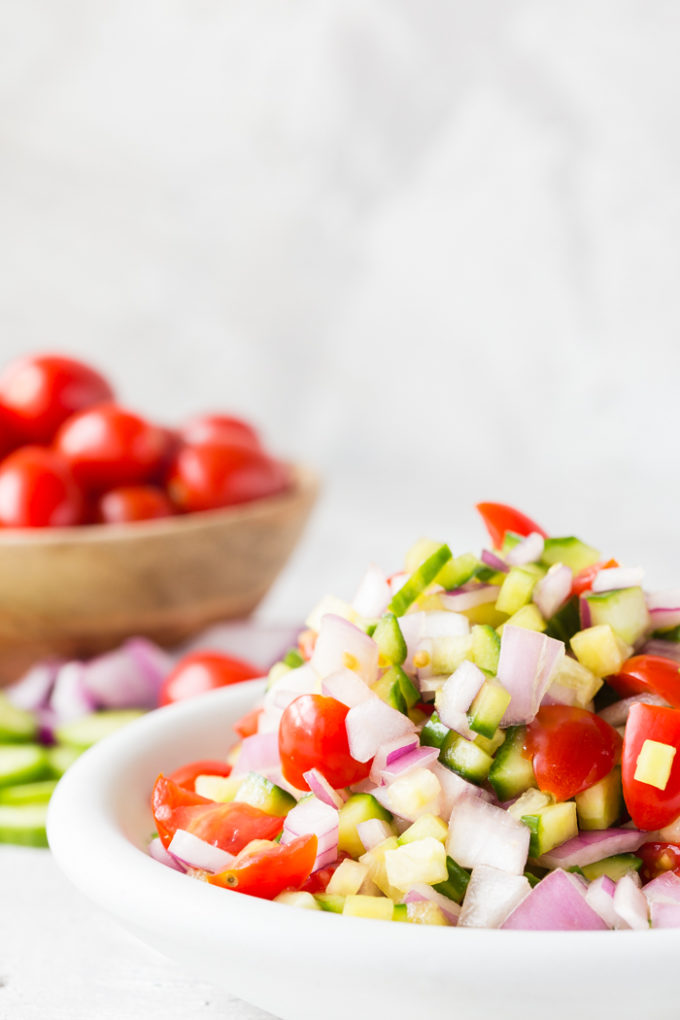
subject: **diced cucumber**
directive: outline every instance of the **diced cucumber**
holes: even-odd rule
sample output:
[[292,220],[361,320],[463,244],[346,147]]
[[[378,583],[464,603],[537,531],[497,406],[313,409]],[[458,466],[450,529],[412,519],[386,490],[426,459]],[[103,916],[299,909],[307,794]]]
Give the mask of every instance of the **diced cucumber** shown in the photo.
[[627,655],[627,647],[614,633],[609,624],[600,624],[580,631],[573,635],[570,642],[572,651],[580,663],[598,677],[604,677],[618,672]]
[[396,591],[387,609],[396,616],[401,616],[435,579],[437,575],[446,562],[452,558],[451,551],[447,545],[441,545],[413,572],[402,588]]
[[524,876],[528,881],[531,887],[534,888],[541,880],[543,876],[539,876],[530,871],[525,871]]
[[570,567],[575,574],[601,560],[601,553],[597,550],[584,543],[577,538],[571,536],[559,538],[546,538],[541,559],[543,563],[550,566],[559,562]]
[[533,590],[538,579],[533,572],[519,566],[513,566],[506,575],[496,601],[496,609],[511,615],[530,602]]
[[495,603],[486,603],[461,611],[461,612],[469,621],[472,625],[488,626],[495,628],[500,627],[508,618],[507,614],[500,611],[496,608]]
[[455,590],[473,578],[482,565],[480,560],[472,554],[467,553],[452,558],[442,568],[436,578],[437,583],[442,585],[447,590]]
[[407,922],[409,921],[407,904],[395,904],[394,907],[392,920],[398,922]]
[[356,858],[364,854],[365,848],[358,834],[357,828],[360,823],[372,819],[378,819],[389,823],[393,823],[393,816],[369,793],[357,793],[349,797],[339,810],[339,825],[338,850]]
[[367,866],[350,858],[345,858],[334,871],[326,888],[327,894],[343,896],[352,895],[359,893],[367,878],[368,874]]
[[124,710],[104,710],[89,714],[62,725],[56,731],[57,740],[63,744],[81,750],[85,750],[102,739],[124,726],[145,714],[143,709],[126,709]]
[[393,900],[384,896],[372,896],[358,894],[346,897],[342,912],[344,915],[392,921],[394,905]]
[[551,804],[530,815],[523,815],[520,820],[529,827],[531,834],[529,853],[530,857],[539,857],[572,838],[578,835],[578,827],[576,805],[572,800],[560,803]]
[[386,853],[399,845],[396,836],[386,839],[360,857],[360,862],[368,867],[368,876],[379,890],[394,901],[401,899],[401,891],[390,885],[387,876],[385,858]]
[[37,804],[47,803],[50,799],[58,780],[53,779],[41,780],[43,781],[28,782],[10,786],[0,787],[0,804],[14,805]]
[[569,699],[568,703],[583,708],[587,707],[601,688],[604,681],[571,656],[565,655],[562,659],[549,688],[553,694],[560,690],[564,697]]
[[528,604],[519,609],[502,624],[497,628],[499,635],[502,635],[505,624],[539,632],[546,631],[547,624],[537,607],[533,604]]
[[75,762],[82,752],[74,748],[61,745],[55,745],[46,749],[50,776],[59,779],[74,762]]
[[571,597],[550,619],[547,624],[546,631],[547,635],[562,641],[567,644],[573,634],[580,630],[581,626],[578,597]]
[[513,531],[507,530],[504,534],[500,551],[502,556],[504,556],[519,544],[522,540],[523,536]]
[[9,805],[0,805],[0,843],[9,843],[27,846],[42,847],[48,847],[46,831],[47,802],[37,804]]
[[642,864],[642,859],[632,853],[624,853],[612,856],[591,864],[582,866],[581,871],[588,881],[593,881],[600,876],[604,875],[616,882],[625,874],[639,870]]
[[401,688],[398,677],[391,668],[383,674],[372,686],[373,692],[383,701],[392,708],[399,712],[406,714],[408,709]]
[[575,797],[579,823],[581,830],[593,830],[606,829],[613,825],[619,818],[623,809],[623,798],[620,767],[615,767],[608,775]]
[[441,547],[442,543],[429,538],[423,537],[416,541],[407,551],[404,561],[404,569],[409,575],[416,571],[426,559],[427,559]]
[[203,774],[196,777],[194,784],[194,791],[201,796],[222,803],[227,803],[234,800],[238,791],[244,780],[243,775],[222,776],[207,774]]
[[639,587],[632,587],[604,593],[588,593],[583,595],[589,606],[592,626],[607,624],[612,628],[614,634],[629,645],[634,645],[649,627],[650,619],[643,590]]
[[504,730],[498,728],[490,739],[480,734],[476,734],[474,738],[474,743],[476,744],[493,757],[504,742],[506,734]]
[[423,883],[431,885],[447,880],[446,851],[442,842],[431,836],[427,837],[401,844],[385,854],[385,862],[387,877],[391,885],[405,892],[414,884]]
[[0,692],[0,742],[15,742],[32,741],[36,739],[38,731],[37,718],[31,713],[14,705],[6,696]]
[[653,632],[653,637],[657,637],[670,642],[680,643],[680,624],[667,630],[660,629]]
[[285,890],[274,898],[274,902],[281,903],[301,909],[320,911],[322,908],[311,893],[304,891]]
[[468,722],[471,730],[488,738],[493,737],[504,714],[511,700],[511,694],[496,680],[486,680],[473,701],[468,712]]
[[429,837],[437,839],[444,844],[448,835],[448,824],[441,818],[432,814],[424,814],[413,823],[397,838],[400,845]]
[[447,866],[448,878],[444,881],[433,886],[435,890],[450,899],[458,903],[462,903],[470,878],[470,871],[463,868],[452,858],[447,856],[446,862]]
[[322,910],[342,914],[345,901],[345,897],[341,895],[336,895],[324,893],[316,893],[315,898]]
[[439,781],[430,769],[423,767],[419,767],[409,771],[391,783],[386,791],[386,798],[389,809],[402,818],[410,820],[414,820],[424,814],[433,813],[437,811],[439,807],[441,788]]
[[513,799],[528,789],[537,785],[531,760],[524,752],[525,735],[526,729],[523,725],[506,729],[506,739],[495,755],[488,778],[499,800],[503,802]]
[[246,803],[270,815],[283,817],[296,805],[297,801],[292,795],[265,777],[255,772],[251,772],[246,775],[235,796],[234,801]]
[[500,638],[492,626],[481,624],[473,626],[471,630],[472,644],[470,655],[471,660],[481,669],[485,672],[496,675],[500,653]]
[[471,635],[466,635],[439,637],[431,639],[430,668],[433,675],[449,675],[454,672],[468,656],[472,642]]
[[441,748],[444,741],[450,730],[441,721],[435,710],[423,726],[420,735],[420,741],[421,745]]
[[445,738],[440,751],[440,761],[450,769],[469,781],[478,784],[482,783],[487,777],[493,761],[492,757],[476,744],[451,730]]
[[396,665],[401,665],[407,657],[407,646],[396,618],[393,613],[386,613],[378,622],[372,636],[378,647],[379,655],[384,662]]
[[47,777],[49,773],[49,761],[45,748],[36,744],[9,744],[0,746],[0,787],[12,786],[17,784],[39,780]]
[[282,661],[290,669],[300,668],[305,662],[304,658],[297,648],[293,647],[287,652]]

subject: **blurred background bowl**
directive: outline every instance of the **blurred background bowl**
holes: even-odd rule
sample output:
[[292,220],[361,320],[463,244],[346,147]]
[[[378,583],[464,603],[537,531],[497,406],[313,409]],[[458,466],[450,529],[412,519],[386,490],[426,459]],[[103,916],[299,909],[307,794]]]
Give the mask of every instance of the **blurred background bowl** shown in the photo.
[[10,683],[38,659],[51,656],[78,657],[105,651],[132,635],[144,635],[167,647],[185,640],[213,622],[248,616],[263,598],[290,556],[301,535],[318,493],[318,477],[308,468],[296,464],[292,489],[279,495],[219,510],[133,524],[0,532],[0,684]]

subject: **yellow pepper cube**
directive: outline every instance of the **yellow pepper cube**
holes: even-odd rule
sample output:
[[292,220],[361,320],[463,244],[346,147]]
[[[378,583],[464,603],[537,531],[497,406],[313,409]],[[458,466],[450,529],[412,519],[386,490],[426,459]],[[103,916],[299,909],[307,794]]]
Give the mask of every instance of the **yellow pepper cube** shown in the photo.
[[637,760],[634,779],[642,783],[653,786],[661,790],[665,790],[669,780],[671,770],[676,752],[676,747],[646,738],[643,744]]

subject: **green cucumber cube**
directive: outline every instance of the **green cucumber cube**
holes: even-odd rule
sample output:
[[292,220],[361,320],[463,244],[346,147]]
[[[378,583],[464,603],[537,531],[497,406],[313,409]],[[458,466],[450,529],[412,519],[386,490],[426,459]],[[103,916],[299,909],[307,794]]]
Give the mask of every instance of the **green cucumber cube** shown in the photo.
[[377,645],[382,664],[402,665],[407,656],[407,647],[396,618],[393,613],[387,613],[378,621],[372,636]]
[[528,789],[537,786],[531,759],[524,752],[526,727],[522,726],[514,726],[506,729],[506,739],[496,754],[489,772],[488,778],[499,800],[504,802],[515,798]]
[[423,726],[420,735],[420,741],[421,745],[441,748],[446,737],[450,731],[441,721],[435,710]]
[[401,616],[435,579],[437,575],[446,562],[451,559],[452,555],[451,551],[447,545],[441,545],[432,553],[420,565],[411,575],[402,588],[396,591],[387,609],[396,616]]
[[357,828],[360,823],[372,819],[378,819],[393,824],[393,816],[369,793],[357,793],[349,797],[339,810],[339,827],[338,848],[340,852],[345,852],[356,859],[365,853],[365,848],[358,834]]
[[529,855],[534,858],[539,857],[572,838],[578,835],[578,827],[576,805],[572,800],[560,803],[551,804],[530,815],[523,815],[520,820],[528,826],[531,832]]
[[638,586],[602,593],[588,593],[584,596],[589,606],[592,626],[608,624],[616,636],[629,645],[634,645],[650,626],[650,619],[643,590]]
[[471,730],[488,738],[493,737],[504,714],[511,700],[511,694],[496,680],[486,680],[473,701],[468,712],[468,722]]
[[492,757],[476,744],[451,730],[443,742],[440,753],[440,760],[447,767],[469,781],[478,784],[482,783],[487,777],[493,761]]
[[623,809],[623,797],[620,767],[615,767],[610,773],[583,792],[576,795],[575,800],[578,815],[579,825],[582,830],[595,830],[606,829],[613,825],[621,816]]
[[570,567],[575,574],[601,560],[601,553],[574,536],[558,538],[549,538],[545,540],[543,553],[541,559],[543,563],[550,566],[559,562]]
[[495,675],[497,671],[500,652],[500,638],[492,626],[479,624],[472,627],[471,632],[472,644],[470,654],[471,660],[484,672]]
[[604,875],[616,882],[625,874],[639,870],[642,864],[642,859],[632,853],[621,854],[612,856],[591,864],[582,866],[581,870],[584,876],[590,881]]
[[291,794],[275,784],[264,776],[254,772],[249,772],[240,785],[234,797],[234,801],[248,804],[270,815],[283,817],[296,805],[297,801]]

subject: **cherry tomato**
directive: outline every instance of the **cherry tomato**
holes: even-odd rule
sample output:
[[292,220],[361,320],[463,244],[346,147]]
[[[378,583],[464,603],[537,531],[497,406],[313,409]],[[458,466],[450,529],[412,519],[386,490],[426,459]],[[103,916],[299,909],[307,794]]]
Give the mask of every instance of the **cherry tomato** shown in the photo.
[[630,658],[624,662],[617,674],[607,677],[607,682],[623,697],[628,697],[643,693],[654,693],[666,700],[673,707],[680,708],[680,667],[676,661],[660,656],[643,654]]
[[113,399],[113,392],[108,382],[96,371],[83,363],[64,356],[45,354],[19,358],[7,365],[0,375],[0,400],[8,426],[24,442],[43,444],[49,443],[62,423],[70,416],[94,405]]
[[159,471],[166,453],[168,439],[165,431],[149,423],[139,416],[114,404],[104,404],[73,416],[62,425],[55,439],[55,446],[69,462],[76,479],[84,488],[97,491],[126,486],[132,486],[149,482]]
[[256,667],[245,661],[219,652],[199,651],[187,655],[182,658],[164,680],[160,690],[159,705],[163,706],[219,688],[254,679],[263,675]]
[[216,442],[230,444],[234,442],[258,449],[262,447],[258,433],[248,422],[233,416],[214,414],[197,416],[184,424],[179,431],[180,440],[185,444],[191,445]]
[[494,548],[501,549],[505,532],[510,531],[523,536],[527,536],[533,532],[539,533],[542,537],[547,538],[547,533],[538,525],[524,514],[512,507],[504,504],[487,502],[482,502],[475,506],[482,517]]
[[680,753],[674,756],[668,781],[664,790],[634,778],[639,756],[646,739],[680,748],[680,710],[638,703],[631,707],[626,724],[623,747],[622,764],[623,793],[626,806],[634,823],[641,830],[655,830],[667,826],[680,815]]
[[201,775],[212,775],[226,777],[231,774],[232,768],[227,762],[216,760],[198,760],[181,767],[171,774],[168,779],[175,784],[195,793],[195,779]]
[[83,495],[73,476],[67,463],[58,453],[43,447],[25,446],[13,452],[0,465],[0,526],[12,528],[33,527],[58,527],[76,525],[83,522],[85,505]]
[[173,505],[163,490],[151,485],[114,488],[100,496],[96,503],[95,518],[99,523],[116,524],[163,518],[173,516],[175,512]]
[[615,559],[610,559],[606,561],[600,561],[587,567],[575,574],[572,580],[571,595],[579,595],[591,589],[593,581],[600,570],[618,567],[619,565]]
[[636,855],[641,858],[643,862],[640,873],[643,883],[647,883],[667,871],[673,871],[680,876],[680,845],[668,842],[650,842],[643,845],[636,851]]
[[183,829],[212,844],[232,853],[238,853],[254,839],[272,839],[282,830],[284,818],[269,815],[247,803],[236,802],[220,803],[208,800],[160,775],[156,781],[152,794],[152,809],[159,836],[166,850],[177,828]]
[[299,889],[310,874],[316,858],[318,841],[315,834],[301,836],[287,844],[272,843],[267,846],[259,846],[249,851],[247,847],[228,870],[208,877],[210,883],[218,886],[265,899],[272,899],[287,889]]
[[356,783],[366,778],[370,772],[371,762],[361,763],[352,758],[350,754],[345,722],[349,708],[334,698],[313,694],[300,696],[290,703],[283,713],[279,727],[279,750],[284,778],[297,789],[308,791],[309,787],[302,774],[313,768],[318,768],[335,789]]
[[526,751],[531,756],[539,789],[552,794],[560,801],[567,800],[591,786],[607,775],[615,765],[622,739],[611,726],[593,713],[581,708],[562,705],[542,706],[533,722],[528,724],[526,734]]
[[212,442],[181,447],[168,476],[167,487],[174,504],[185,512],[204,511],[237,504],[274,495],[284,490],[289,484],[289,468],[262,451],[242,443],[231,444]]
[[263,710],[262,708],[255,708],[243,716],[233,724],[232,728],[242,739],[255,734],[258,730],[259,718]]

